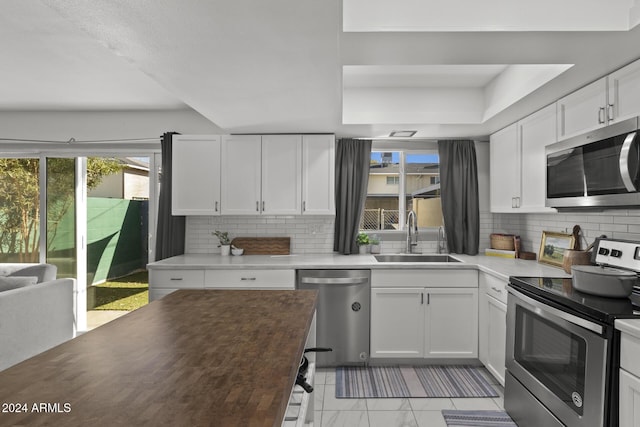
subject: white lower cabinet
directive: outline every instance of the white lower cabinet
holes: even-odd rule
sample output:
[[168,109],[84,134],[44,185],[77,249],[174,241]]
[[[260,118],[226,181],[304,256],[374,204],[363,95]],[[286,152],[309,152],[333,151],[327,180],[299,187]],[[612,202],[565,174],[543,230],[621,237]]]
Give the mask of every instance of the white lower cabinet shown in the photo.
[[289,289],[291,290],[295,288],[295,270],[290,269],[283,270],[250,269],[234,270],[209,269],[205,271],[204,284],[204,288],[233,289]]
[[425,325],[423,301],[424,295],[424,288],[371,288],[371,357],[424,357],[424,335]]
[[481,273],[479,279],[479,290],[480,294],[479,309],[479,359],[496,379],[504,386],[505,377],[506,337],[506,324],[507,300],[506,282],[488,274]]
[[[640,353],[640,325],[637,320],[625,320],[615,322],[619,330],[620,328],[618,322],[628,323],[629,325],[621,329],[620,367],[619,396],[619,427],[640,427],[640,359],[638,356]],[[631,324],[631,330],[627,329]]]
[[371,288],[371,358],[476,358],[478,353],[478,338],[477,334],[478,320],[478,288]]
[[620,389],[619,410],[620,412],[619,427],[640,427],[640,378],[637,377],[629,373],[622,368],[620,371]]
[[291,269],[268,269],[184,269],[177,268],[175,269],[149,269],[149,298],[150,302],[161,298],[178,289],[270,289],[291,290],[295,288],[295,270]]
[[205,273],[203,269],[149,269],[149,301],[151,302],[161,298],[178,289],[204,289],[204,277]]
[[504,386],[506,369],[505,365],[506,347],[506,321],[507,305],[490,296],[487,297],[488,313],[488,328],[487,335],[488,347],[487,362],[484,364],[491,374]]

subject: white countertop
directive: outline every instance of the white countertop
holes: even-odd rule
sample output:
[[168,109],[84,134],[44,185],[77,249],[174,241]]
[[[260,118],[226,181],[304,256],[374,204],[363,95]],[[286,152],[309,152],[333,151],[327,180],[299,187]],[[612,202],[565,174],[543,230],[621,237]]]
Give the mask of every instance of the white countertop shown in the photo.
[[640,319],[617,319],[615,322],[616,329],[640,339]]
[[540,264],[536,261],[516,259],[510,259],[481,255],[473,256],[452,254],[463,262],[438,262],[434,263],[414,262],[377,262],[373,255],[343,255],[331,253],[317,254],[264,255],[222,256],[215,254],[187,254],[174,257],[148,264],[148,269],[304,269],[356,269],[360,268],[375,269],[476,269],[493,275],[506,281],[509,276],[524,276],[571,277],[561,268]]

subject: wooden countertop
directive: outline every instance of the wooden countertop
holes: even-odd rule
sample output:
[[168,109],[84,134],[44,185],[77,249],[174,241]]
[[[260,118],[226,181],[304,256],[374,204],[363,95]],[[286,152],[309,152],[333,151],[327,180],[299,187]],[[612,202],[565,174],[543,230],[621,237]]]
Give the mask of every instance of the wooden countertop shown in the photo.
[[[103,326],[10,368],[0,373],[0,425],[129,426],[281,426],[316,305],[316,291],[180,290]],[[18,405],[27,412],[15,413]]]

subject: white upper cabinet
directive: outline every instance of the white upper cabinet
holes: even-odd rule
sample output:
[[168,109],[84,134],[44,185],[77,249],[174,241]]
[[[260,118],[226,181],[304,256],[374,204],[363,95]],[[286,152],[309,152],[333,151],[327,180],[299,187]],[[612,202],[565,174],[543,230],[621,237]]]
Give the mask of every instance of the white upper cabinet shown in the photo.
[[221,214],[259,214],[261,197],[261,137],[257,135],[224,135],[222,139],[222,156],[223,160],[221,169],[222,173],[221,182]]
[[545,146],[556,142],[556,105],[552,104],[513,124],[491,135],[490,140],[490,163],[491,167],[490,182],[491,212],[554,212],[554,209],[545,207],[546,189],[546,165]]
[[557,101],[557,110],[558,118],[557,129],[558,139],[563,139],[607,125],[607,78],[605,77],[590,84],[576,91]]
[[174,135],[173,156],[173,190],[172,212],[177,215],[335,215],[334,200],[335,136],[328,134],[303,135],[299,134],[267,135]]
[[262,191],[260,212],[264,214],[275,214],[292,215],[301,213],[302,141],[302,135],[263,135],[262,140]]
[[609,75],[608,90],[608,103],[609,101],[608,114],[613,121],[620,121],[631,117],[640,115],[640,61],[637,61],[616,71]]
[[518,129],[517,124],[513,124],[489,136],[490,138],[490,199],[492,212],[512,212],[517,211],[520,195],[520,170],[519,166],[520,152],[520,146],[518,142]]
[[546,191],[546,163],[545,146],[557,142],[556,133],[556,104],[552,104],[518,122],[519,131],[521,176],[521,190],[519,208],[519,212],[555,212],[556,209],[545,207]]
[[220,215],[221,163],[221,146],[220,135],[174,135],[172,147],[172,215]]
[[614,122],[640,115],[640,61],[636,61],[568,95],[557,102],[558,126],[558,140],[564,139],[605,126]]
[[302,215],[335,215],[334,199],[335,183],[335,135],[303,135],[302,156]]

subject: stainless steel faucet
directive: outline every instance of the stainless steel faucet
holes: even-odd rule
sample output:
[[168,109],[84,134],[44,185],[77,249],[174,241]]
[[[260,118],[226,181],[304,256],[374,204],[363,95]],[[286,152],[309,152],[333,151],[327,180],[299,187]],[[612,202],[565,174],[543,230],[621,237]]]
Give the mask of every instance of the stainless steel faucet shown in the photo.
[[443,253],[446,249],[446,237],[445,233],[444,226],[440,226],[438,229],[437,240],[437,253]]
[[415,211],[410,210],[407,216],[406,226],[407,230],[406,253],[413,253],[413,247],[418,245],[418,241],[417,237],[418,233],[417,218]]

